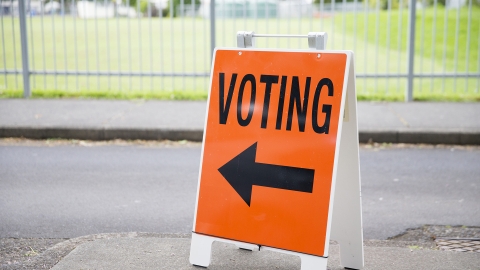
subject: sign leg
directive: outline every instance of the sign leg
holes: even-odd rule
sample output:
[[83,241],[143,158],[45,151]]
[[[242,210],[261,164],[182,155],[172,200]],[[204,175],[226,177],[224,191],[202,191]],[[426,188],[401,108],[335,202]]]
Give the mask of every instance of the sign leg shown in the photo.
[[357,116],[355,86],[355,80],[352,60],[350,67],[346,104],[346,108],[341,137],[337,174],[334,198],[331,231],[331,238],[339,243],[340,247],[340,255],[341,265],[346,268],[355,269],[362,269],[364,265],[363,246],[363,238],[362,217],[360,175],[359,154]]
[[212,243],[214,242],[214,238],[194,233],[192,233],[191,247],[190,252],[190,263],[197,266],[208,267],[210,263],[211,259]]
[[327,261],[328,259],[323,257],[319,257],[308,255],[300,255],[301,261],[301,270],[322,270],[327,269]]
[[322,257],[305,254],[279,249],[268,247],[263,246],[262,245],[261,250],[267,250],[286,254],[290,255],[299,256],[301,260],[301,270],[326,270],[327,268],[327,263],[328,259],[326,257]]
[[242,249],[253,251],[255,250],[259,250],[259,246],[254,244],[237,241],[208,236],[200,234],[192,233],[191,247],[190,252],[190,263],[194,265],[204,267],[208,267],[211,261],[212,245],[214,241],[222,242],[224,243],[233,244]]

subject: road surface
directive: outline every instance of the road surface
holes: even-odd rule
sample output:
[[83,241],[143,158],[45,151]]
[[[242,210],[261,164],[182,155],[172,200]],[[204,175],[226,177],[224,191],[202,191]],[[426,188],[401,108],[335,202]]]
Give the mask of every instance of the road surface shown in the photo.
[[[30,238],[71,238],[85,235],[112,232],[127,232],[186,233],[191,232],[194,212],[198,173],[201,149],[200,144],[142,144],[54,143],[50,145],[45,142],[29,143],[25,142],[9,143],[2,142],[0,146],[0,238],[13,237]],[[413,146],[404,147],[392,146],[386,148],[362,146],[360,151],[362,184],[364,235],[365,239],[384,239],[425,224],[479,226],[480,222],[480,148]]]

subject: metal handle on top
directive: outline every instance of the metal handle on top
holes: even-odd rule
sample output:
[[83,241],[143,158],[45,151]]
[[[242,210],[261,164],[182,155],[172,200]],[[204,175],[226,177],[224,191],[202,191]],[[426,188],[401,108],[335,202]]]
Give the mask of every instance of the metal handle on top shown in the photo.
[[283,37],[290,38],[308,38],[308,45],[310,49],[317,50],[325,50],[326,46],[327,38],[328,36],[326,32],[309,32],[308,35],[290,35],[268,34],[256,34],[252,31],[237,31],[237,47],[242,48],[250,48],[255,47],[255,37],[276,37],[285,38]]

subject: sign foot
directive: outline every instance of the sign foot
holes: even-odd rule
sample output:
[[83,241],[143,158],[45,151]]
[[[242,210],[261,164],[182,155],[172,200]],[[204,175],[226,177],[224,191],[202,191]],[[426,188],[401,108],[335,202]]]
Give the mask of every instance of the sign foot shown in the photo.
[[191,247],[190,254],[190,258],[189,260],[192,265],[203,267],[208,267],[210,263],[211,259],[211,254],[212,244],[215,238],[194,233],[192,233]]
[[301,260],[301,270],[322,270],[327,269],[327,257],[322,257],[299,253],[285,250],[262,246],[260,250],[268,250],[281,253],[292,255],[299,256]]
[[208,267],[211,261],[212,245],[214,241],[222,242],[226,243],[233,244],[242,249],[250,251],[258,250],[259,249],[257,245],[231,240],[215,237],[194,233],[192,233],[191,247],[190,254],[190,263],[193,265],[203,267]]
[[327,269],[327,258],[308,255],[302,255],[300,256],[301,260],[301,270],[310,270]]

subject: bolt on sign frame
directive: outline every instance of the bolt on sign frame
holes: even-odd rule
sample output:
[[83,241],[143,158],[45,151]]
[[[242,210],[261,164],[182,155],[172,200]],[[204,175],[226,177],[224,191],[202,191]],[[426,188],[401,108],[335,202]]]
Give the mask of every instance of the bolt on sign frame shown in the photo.
[[232,243],[241,248],[253,250],[269,250],[301,256],[301,270],[326,269],[330,238],[339,242],[342,266],[354,269],[363,269],[363,232],[362,227],[358,135],[353,51],[325,51],[327,35],[322,32],[312,32],[305,36],[294,37],[308,37],[310,50],[263,50],[254,47],[256,37],[267,37],[271,35],[258,35],[252,32],[237,32],[237,48],[216,48],[213,63],[201,162],[190,257],[190,262],[195,265],[206,267],[210,264],[212,241]]

